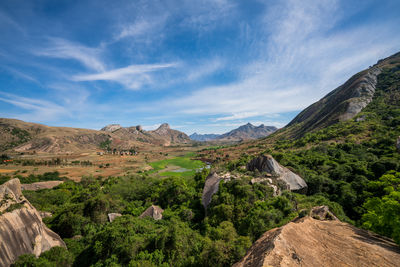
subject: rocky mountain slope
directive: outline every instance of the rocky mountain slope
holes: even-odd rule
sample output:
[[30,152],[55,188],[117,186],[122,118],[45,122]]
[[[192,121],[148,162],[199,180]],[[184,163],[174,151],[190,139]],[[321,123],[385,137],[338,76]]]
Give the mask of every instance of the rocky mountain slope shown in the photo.
[[100,131],[87,129],[63,127],[52,127],[39,124],[26,122],[19,120],[0,118],[0,151],[13,150],[19,152],[42,152],[55,153],[78,152],[98,149],[99,147],[104,146],[113,149],[128,149],[145,145],[167,145],[185,143],[191,143],[190,139],[186,134],[169,128],[168,124],[161,125],[160,128],[154,131],[145,131],[139,126],[129,127],[125,128],[118,125],[109,125],[105,127]]
[[297,219],[281,227],[268,231],[255,242],[242,260],[234,265],[234,267],[257,266],[326,266],[398,266],[400,259],[400,248],[392,241],[372,233],[339,221],[322,207],[318,207],[316,210],[323,211],[306,217]]
[[67,247],[59,236],[48,228],[43,222],[39,213],[22,194],[19,179],[13,179],[0,186],[0,266],[8,266],[16,260],[21,254],[33,254],[37,256],[55,246]]
[[189,136],[191,140],[198,141],[210,141],[215,139],[219,137],[221,135],[219,134],[199,134],[195,132]]
[[[170,128],[169,124],[165,123],[159,126],[156,130],[151,131],[147,131],[143,130],[141,126],[123,127],[118,124],[112,124],[108,125],[101,129],[101,131],[111,133],[115,136],[119,138],[121,142],[132,141],[136,141],[154,144],[159,145],[164,145],[168,146],[172,144],[190,143],[191,141],[189,137],[184,133]],[[124,145],[127,147],[130,145]]]
[[289,136],[299,137],[310,131],[323,128],[338,122],[352,119],[364,108],[371,102],[374,96],[379,74],[381,73],[383,68],[387,68],[393,66],[399,62],[400,52],[379,62],[373,66],[354,75],[342,85],[337,88],[321,99],[304,110],[293,119],[284,129]]
[[214,134],[203,134],[205,135],[195,133],[189,136],[191,139],[197,141],[209,141],[216,140],[214,141],[236,142],[246,140],[262,138],[267,136],[271,134],[277,130],[277,128],[273,126],[266,126],[262,124],[259,126],[255,126],[250,123],[245,124],[247,125],[243,125],[229,132],[220,135]]
[[166,145],[182,143],[190,143],[191,139],[184,133],[170,128],[169,124],[165,123],[161,125],[160,125],[158,129],[152,131],[148,131],[149,134],[154,137],[157,138],[164,140]]

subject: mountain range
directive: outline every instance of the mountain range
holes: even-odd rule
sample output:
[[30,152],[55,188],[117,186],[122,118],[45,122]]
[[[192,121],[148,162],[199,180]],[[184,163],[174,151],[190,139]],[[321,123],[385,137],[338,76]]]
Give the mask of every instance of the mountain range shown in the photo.
[[262,124],[258,126],[255,126],[250,123],[241,126],[226,133],[222,134],[200,134],[194,133],[189,136],[192,140],[199,141],[213,141],[213,140],[217,141],[236,142],[253,139],[257,139],[268,136],[278,129],[274,126],[266,126]]
[[0,151],[13,150],[17,152],[39,152],[56,153],[77,152],[89,150],[95,150],[100,147],[110,149],[125,150],[134,147],[141,147],[147,145],[159,145],[168,146],[174,144],[183,144],[192,142],[185,133],[171,129],[167,123],[162,124],[158,129],[151,131],[144,131],[141,126],[125,127],[114,124],[106,126],[99,131],[95,130],[77,128],[61,127],[53,127],[40,124],[26,122],[14,119],[8,119],[2,118],[0,121]]
[[111,124],[107,125],[100,130],[96,130],[65,127],[54,127],[12,119],[0,118],[0,151],[13,150],[17,152],[38,152],[57,153],[76,152],[90,150],[94,150],[99,148],[108,149],[127,150],[133,147],[139,147],[147,145],[156,145],[167,146],[181,144],[189,144],[194,141],[207,141],[234,142],[265,137],[277,130],[275,126],[267,126],[261,125],[257,127],[249,123],[227,133],[219,135],[204,135],[192,134],[190,137],[184,133],[170,128],[169,124],[163,123],[156,130],[146,131],[140,126],[123,127],[118,124]]

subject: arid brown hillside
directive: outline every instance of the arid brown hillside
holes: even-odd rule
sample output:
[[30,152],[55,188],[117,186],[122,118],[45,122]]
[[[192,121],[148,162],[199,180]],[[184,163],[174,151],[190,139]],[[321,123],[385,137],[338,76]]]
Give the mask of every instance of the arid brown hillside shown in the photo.
[[31,151],[56,153],[63,152],[73,152],[85,150],[96,149],[100,143],[106,141],[111,137],[107,134],[94,130],[76,128],[60,127],[51,127],[39,124],[26,122],[13,119],[0,119],[0,151],[4,151],[12,149],[19,152]]
[[146,145],[166,145],[186,143],[191,143],[190,139],[185,133],[170,129],[168,125],[164,124],[158,129],[154,131],[145,131],[139,126],[125,128],[119,127],[104,128],[100,131],[87,129],[63,127],[52,127],[34,123],[30,123],[14,119],[8,119],[2,118],[0,121],[0,151],[34,152],[63,153],[69,153],[93,150],[106,146],[112,149],[129,149],[135,147],[140,147]]

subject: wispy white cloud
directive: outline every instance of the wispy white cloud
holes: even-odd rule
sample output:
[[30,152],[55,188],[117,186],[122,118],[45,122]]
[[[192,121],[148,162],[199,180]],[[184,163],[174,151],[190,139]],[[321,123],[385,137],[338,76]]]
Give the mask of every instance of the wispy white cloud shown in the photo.
[[18,78],[21,78],[32,82],[39,83],[37,79],[30,75],[18,70],[11,67],[5,66],[0,66],[0,68],[2,68],[13,75],[14,76]]
[[2,25],[6,25],[10,26],[14,29],[15,29],[24,34],[26,34],[26,31],[13,19],[11,17],[0,10],[0,21]]
[[131,89],[138,89],[144,84],[152,82],[151,75],[150,77],[149,73],[157,71],[164,69],[176,67],[179,63],[167,63],[165,64],[152,64],[136,65],[132,65],[125,67],[102,72],[101,73],[77,75],[71,78],[74,81],[112,81],[120,83]]
[[68,59],[72,59],[78,61],[86,67],[93,70],[100,71],[104,71],[105,67],[100,57],[103,49],[97,48],[93,48],[89,47],[63,39],[59,38],[49,38],[50,44],[49,46],[42,49],[36,49],[33,53],[39,56],[43,56],[57,58]]
[[187,75],[186,76],[186,80],[190,82],[192,82],[204,77],[210,75],[214,74],[216,71],[221,70],[225,65],[225,61],[220,58],[214,58],[210,60],[206,60],[195,65],[195,67],[191,66],[187,66],[189,71]]
[[70,115],[70,111],[62,106],[46,100],[37,99],[33,98],[23,97],[12,94],[0,92],[0,101],[8,103],[28,111],[27,113],[20,114],[18,118],[30,121],[32,120],[41,121],[52,120],[60,117],[61,116]]
[[[257,26],[262,29],[261,33],[270,36],[266,43],[264,39],[252,47],[258,49],[259,58],[238,68],[239,75],[237,81],[218,86],[209,86],[201,88],[179,98],[164,100],[170,105],[174,106],[176,113],[212,115],[218,115],[217,121],[231,121],[263,115],[297,111],[304,108],[338,86],[352,75],[366,67],[377,59],[386,56],[395,49],[399,42],[400,38],[386,38],[392,33],[382,31],[383,25],[374,26],[364,25],[344,30],[339,33],[330,32],[342,18],[340,12],[331,12],[339,7],[338,1],[327,0],[316,3],[312,1],[285,1],[283,5],[277,5],[268,9]],[[158,102],[156,106],[164,108],[164,102]],[[368,42],[364,39],[368,35]]]
[[133,23],[124,23],[119,26],[120,30],[114,37],[114,41],[118,41],[122,39],[131,37],[136,39],[141,38],[144,36],[147,38],[150,37],[154,37],[156,34],[156,32],[162,31],[165,25],[168,16],[165,13],[164,15],[155,17],[156,16],[141,18]]
[[186,17],[182,21],[181,26],[195,29],[200,34],[214,29],[224,24],[234,18],[233,14],[236,10],[236,5],[233,1],[221,0],[201,0],[197,1],[185,1],[183,6],[176,10],[182,12],[188,13]]
[[261,115],[263,115],[259,112],[245,112],[241,113],[237,113],[229,116],[220,117],[215,119],[215,121],[229,121],[233,120],[249,118]]

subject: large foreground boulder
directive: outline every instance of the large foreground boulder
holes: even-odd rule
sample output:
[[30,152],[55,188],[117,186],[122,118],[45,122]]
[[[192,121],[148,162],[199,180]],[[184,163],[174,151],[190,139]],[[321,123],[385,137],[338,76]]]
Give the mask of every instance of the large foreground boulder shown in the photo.
[[37,256],[55,246],[67,247],[62,239],[55,233],[48,228],[43,222],[40,214],[29,202],[22,194],[20,181],[17,179],[13,179],[0,186],[0,266],[8,266],[14,262],[21,254],[33,254]]
[[279,228],[276,228],[266,232],[255,242],[241,261],[232,266],[234,267],[255,266],[259,267],[276,266],[323,266],[327,267],[346,266],[399,266],[400,260],[400,248],[391,240],[342,222],[338,221],[324,206],[315,208],[311,213],[311,216],[320,217],[325,220],[315,219],[309,216],[295,220]]
[[250,161],[247,165],[247,169],[251,171],[257,170],[261,172],[265,172],[283,182],[287,185],[287,189],[298,192],[305,193],[307,190],[307,185],[305,181],[298,175],[294,173],[285,167],[281,166],[272,156],[268,155],[262,155],[257,157]]

